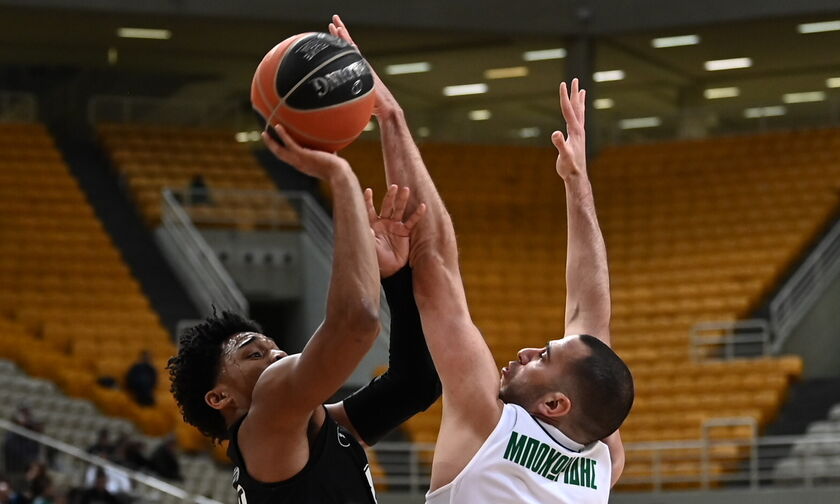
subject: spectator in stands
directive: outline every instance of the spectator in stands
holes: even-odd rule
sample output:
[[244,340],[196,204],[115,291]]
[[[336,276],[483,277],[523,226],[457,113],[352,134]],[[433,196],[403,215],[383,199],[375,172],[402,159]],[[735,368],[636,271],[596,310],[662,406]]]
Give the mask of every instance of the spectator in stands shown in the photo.
[[[32,464],[41,458],[41,452],[40,445],[35,441],[24,436],[8,431],[5,437],[3,449],[4,453],[5,469],[13,487],[22,488],[25,481],[25,474]],[[26,404],[20,405],[12,418],[12,422],[16,425],[37,432],[41,430],[39,425],[32,416],[30,409]]]
[[103,468],[99,466],[90,466],[85,476],[85,486],[89,488],[95,488],[98,484],[98,472],[103,472],[105,477],[103,483],[105,489],[113,496],[118,498],[121,496],[128,496],[132,490],[132,485],[131,481],[126,473],[109,467]]
[[96,467],[94,483],[79,494],[77,500],[72,504],[120,504],[119,499],[108,490],[108,477],[106,471],[101,467]]
[[115,446],[110,440],[110,433],[107,428],[103,428],[98,431],[96,442],[88,448],[88,452],[94,455],[108,456],[113,453]]
[[171,480],[183,480],[180,471],[180,467],[176,451],[176,439],[174,435],[169,435],[159,444],[153,452],[150,458],[150,468],[161,477]]
[[124,450],[122,460],[122,465],[135,470],[145,470],[149,468],[149,459],[144,455],[145,449],[145,445],[140,441],[126,437],[124,444]]
[[202,174],[196,174],[191,180],[188,188],[189,194],[187,200],[194,205],[206,204],[210,204],[211,200],[209,188]]
[[154,392],[157,382],[157,371],[152,364],[151,356],[149,352],[144,350],[141,354],[140,360],[133,365],[127,373],[125,383],[129,392],[134,398],[136,402],[142,406],[153,406],[155,403],[154,396]]
[[48,476],[46,464],[42,462],[32,462],[28,467],[25,474],[25,482],[23,487],[25,490],[18,492],[12,500],[12,504],[46,504],[51,501],[50,493],[52,486],[51,478]]
[[[129,494],[132,490],[132,483],[125,472],[107,466],[104,470],[107,477],[107,490],[112,494],[119,497]],[[100,456],[119,466],[127,466],[127,450],[130,440],[127,435],[121,434],[114,443],[114,449],[107,453],[99,453]],[[93,487],[96,485],[97,471],[101,467],[93,465],[88,468],[85,477],[85,487]]]
[[14,490],[9,481],[4,477],[0,475],[0,504],[10,504],[13,500],[15,496]]

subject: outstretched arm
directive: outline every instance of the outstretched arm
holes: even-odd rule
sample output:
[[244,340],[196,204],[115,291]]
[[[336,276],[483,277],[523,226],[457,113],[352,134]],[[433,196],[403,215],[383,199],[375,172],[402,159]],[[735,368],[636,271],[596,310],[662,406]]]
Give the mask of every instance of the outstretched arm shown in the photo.
[[553,133],[552,141],[558,150],[556,170],[565,182],[568,229],[567,258],[566,272],[567,278],[566,313],[565,318],[566,334],[590,334],[610,345],[609,322],[611,316],[608,266],[604,241],[597,219],[592,191],[586,168],[586,141],[584,125],[585,90],[578,90],[578,79],[573,79],[570,95],[564,82],[560,86],[561,107],[567,123],[567,139],[560,130]]
[[264,133],[263,138],[270,150],[279,158],[306,174],[327,180],[331,184],[334,203],[334,256],[324,321],[299,355],[280,360],[263,372],[255,387],[249,419],[259,418],[276,430],[294,429],[306,424],[312,411],[330,397],[344,383],[373,344],[379,332],[379,311],[380,291],[377,261],[360,186],[348,163],[336,155],[302,148],[278,125],[275,129],[286,146],[281,145]]
[[407,265],[410,233],[425,212],[425,206],[421,204],[413,214],[402,222],[405,208],[410,192],[408,188],[398,189],[396,185],[389,187],[379,214],[374,208],[371,189],[365,192],[371,229],[374,233],[382,283],[390,310],[390,341],[388,370],[342,402],[327,405],[330,415],[368,445],[373,445],[389,432],[415,414],[428,408],[441,395],[441,385],[424,339],[420,318],[413,294],[412,271]]
[[[556,130],[552,135],[552,140],[558,151],[556,170],[565,183],[568,234],[566,276],[567,282],[565,325],[565,334],[591,334],[610,346],[611,341],[609,328],[611,312],[608,265],[604,240],[597,219],[592,191],[586,168],[586,141],[584,124],[585,112],[585,91],[578,88],[578,80],[574,79],[569,93],[564,82],[560,87],[561,106],[567,125],[567,136]],[[610,449],[612,464],[612,485],[616,482],[624,467],[624,449],[617,431],[604,440]]]
[[[407,209],[415,208],[422,200],[428,209],[425,217],[412,232],[410,263],[414,271],[414,290],[428,344],[443,384],[445,414],[464,416],[465,425],[479,424],[483,431],[489,425],[491,431],[498,417],[492,414],[498,407],[499,373],[489,349],[480,333],[471,320],[459,268],[456,238],[451,218],[436,188],[413,139],[402,109],[392,94],[373,70],[377,98],[374,109],[380,128],[387,183],[411,187],[412,197]],[[346,27],[338,16],[334,16],[330,28],[331,33],[355,45]]]
[[[432,490],[451,481],[475,454],[497,423],[503,406],[499,399],[499,374],[489,348],[471,318],[459,269],[456,239],[451,219],[412,138],[402,110],[383,82],[375,76],[377,101],[374,110],[380,126],[386,174],[388,183],[411,187],[414,199],[409,208],[423,201],[428,207],[427,215],[412,233],[410,263],[413,269],[414,291],[429,349],[441,379],[443,391],[443,417],[432,469]],[[329,28],[332,33],[352,43],[349,34],[337,15]]]

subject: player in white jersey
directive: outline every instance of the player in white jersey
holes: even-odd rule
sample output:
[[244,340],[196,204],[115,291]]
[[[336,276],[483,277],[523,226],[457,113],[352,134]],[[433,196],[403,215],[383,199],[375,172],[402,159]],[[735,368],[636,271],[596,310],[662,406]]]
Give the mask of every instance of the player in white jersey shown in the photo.
[[[443,415],[432,467],[428,504],[459,503],[607,503],[610,488],[623,470],[624,454],[618,430],[632,406],[634,391],[632,377],[626,365],[609,347],[610,294],[606,253],[603,238],[597,221],[591,187],[586,170],[584,119],[585,94],[574,79],[569,93],[564,82],[560,88],[561,108],[567,124],[568,138],[556,130],[551,138],[558,151],[555,169],[565,184],[568,222],[567,286],[565,336],[540,348],[522,349],[500,375],[488,346],[471,319],[460,274],[456,240],[452,222],[413,141],[400,106],[376,75],[377,101],[374,110],[380,126],[387,183],[411,187],[413,199],[409,211],[423,201],[428,207],[426,220],[412,231],[410,262],[413,268],[415,295],[427,343],[443,385]],[[340,19],[334,16],[331,32],[353,43]]]

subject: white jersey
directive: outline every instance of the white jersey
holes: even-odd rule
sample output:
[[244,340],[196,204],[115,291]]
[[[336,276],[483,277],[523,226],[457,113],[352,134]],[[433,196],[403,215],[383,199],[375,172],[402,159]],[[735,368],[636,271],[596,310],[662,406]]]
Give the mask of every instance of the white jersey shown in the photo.
[[530,415],[525,409],[513,404],[506,404],[496,427],[467,465],[452,482],[426,495],[426,504],[524,503],[529,504],[604,504],[608,502],[611,478],[611,462],[608,447],[600,441],[584,446],[571,440],[556,428]]

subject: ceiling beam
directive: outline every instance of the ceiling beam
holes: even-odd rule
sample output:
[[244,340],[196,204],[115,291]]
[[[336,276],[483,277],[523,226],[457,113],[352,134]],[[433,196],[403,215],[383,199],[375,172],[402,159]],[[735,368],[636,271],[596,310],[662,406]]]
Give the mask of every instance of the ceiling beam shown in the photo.
[[421,29],[461,30],[471,32],[563,36],[585,33],[601,35],[640,31],[663,30],[714,23],[732,22],[779,17],[840,15],[840,3],[835,0],[810,0],[806,2],[792,2],[788,0],[705,0],[701,2],[662,0],[532,0],[525,5],[504,0],[461,0],[457,1],[401,0],[370,0],[343,6],[334,0],[250,0],[246,2],[233,2],[229,0],[145,0],[141,2],[126,2],[111,0],[0,0],[0,5],[135,14],[156,14],[168,16],[206,17],[275,20],[281,23],[311,23],[315,26],[325,25],[330,15],[339,11],[352,26]]

